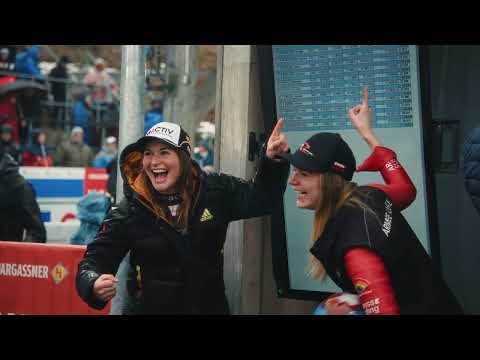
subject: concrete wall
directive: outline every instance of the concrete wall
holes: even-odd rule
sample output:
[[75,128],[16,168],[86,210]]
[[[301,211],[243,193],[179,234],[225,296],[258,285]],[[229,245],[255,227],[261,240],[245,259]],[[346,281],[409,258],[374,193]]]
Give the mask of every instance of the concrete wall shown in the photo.
[[[264,131],[256,47],[247,45],[225,45],[219,57],[217,95],[219,99],[217,106],[218,113],[216,121],[218,154],[216,160],[216,167],[222,172],[250,180],[256,172],[255,162],[248,161],[248,134],[252,131],[258,135]],[[224,253],[225,263],[224,274],[228,299],[233,314],[312,314],[313,303],[280,299],[276,297],[272,270],[270,240],[270,225],[268,217],[230,223]]]
[[[247,144],[249,125],[250,92],[251,84],[250,74],[251,68],[251,47],[247,45],[235,46],[225,45],[223,51],[222,84],[221,95],[221,115],[220,130],[220,153],[219,171],[246,179],[252,171],[252,165],[247,162]],[[237,314],[243,313],[242,300],[246,297],[242,296],[242,281],[248,270],[244,263],[244,259],[248,258],[248,254],[244,254],[245,230],[247,221],[238,221],[230,224],[228,231],[226,244],[224,249],[225,267],[225,280],[227,294],[232,313]]]

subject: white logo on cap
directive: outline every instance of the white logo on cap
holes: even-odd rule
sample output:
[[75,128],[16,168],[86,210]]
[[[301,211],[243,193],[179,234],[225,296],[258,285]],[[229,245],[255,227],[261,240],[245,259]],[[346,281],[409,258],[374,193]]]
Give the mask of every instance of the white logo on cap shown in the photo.
[[145,135],[168,141],[176,146],[179,146],[179,142],[181,130],[180,126],[176,124],[164,122],[157,124],[150,129]]
[[300,146],[299,151],[300,151],[304,153],[309,156],[314,157],[314,154],[309,150],[310,148],[310,144],[307,142],[306,142]]

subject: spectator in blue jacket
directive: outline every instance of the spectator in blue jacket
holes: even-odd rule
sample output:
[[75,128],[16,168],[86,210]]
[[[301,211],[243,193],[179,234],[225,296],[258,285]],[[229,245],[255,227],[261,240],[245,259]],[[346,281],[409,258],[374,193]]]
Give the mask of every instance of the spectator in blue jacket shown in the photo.
[[203,170],[208,171],[209,171],[213,170],[213,166],[214,160],[213,152],[210,147],[208,143],[208,141],[204,140],[199,143],[199,145],[194,150],[194,157],[195,159],[199,164]]
[[480,127],[476,127],[467,138],[464,145],[463,152],[464,164],[463,168],[465,181],[465,187],[467,192],[470,196],[477,211],[480,215]]
[[145,114],[144,123],[144,134],[156,124],[163,121],[163,103],[162,98],[158,97],[151,100],[151,109]]
[[33,76],[36,80],[43,80],[44,78],[40,71],[39,64],[39,56],[40,48],[37,46],[30,46],[24,51],[18,52],[16,56],[16,63],[15,65],[17,73],[29,75]]
[[110,136],[105,139],[104,146],[96,156],[92,162],[92,166],[96,168],[107,168],[107,167],[113,159],[117,153],[117,140],[114,136]]
[[90,192],[81,199],[77,204],[78,218],[81,223],[80,227],[76,233],[72,235],[69,242],[73,245],[88,245],[94,239],[103,220],[111,205],[111,198],[100,192]]
[[[84,144],[91,145],[90,130],[92,119],[91,120],[92,114],[89,105],[86,99],[86,94],[81,93],[74,96],[74,101],[72,110],[72,114],[73,126],[77,126],[82,128],[84,133]],[[96,129],[92,129],[92,133],[93,131]]]

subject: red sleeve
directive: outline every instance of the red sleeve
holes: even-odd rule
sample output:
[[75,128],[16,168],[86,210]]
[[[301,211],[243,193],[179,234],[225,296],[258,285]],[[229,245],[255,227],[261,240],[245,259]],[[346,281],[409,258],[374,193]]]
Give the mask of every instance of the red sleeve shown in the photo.
[[360,301],[367,315],[398,315],[400,312],[393,289],[391,285],[390,278],[383,262],[379,256],[372,251],[365,248],[352,248],[346,252],[344,259],[347,273],[351,280],[359,296]]
[[416,196],[416,189],[408,174],[398,161],[395,152],[388,148],[380,146],[377,146],[372,153],[357,169],[357,171],[380,171],[386,185],[380,184],[369,184],[369,186],[378,188],[384,191],[392,201],[394,205],[402,210],[408,207],[414,200]]

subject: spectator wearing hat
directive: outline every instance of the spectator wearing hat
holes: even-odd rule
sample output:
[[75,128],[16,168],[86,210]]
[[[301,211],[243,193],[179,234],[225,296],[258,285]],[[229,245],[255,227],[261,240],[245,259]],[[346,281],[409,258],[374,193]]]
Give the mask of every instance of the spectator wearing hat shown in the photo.
[[110,136],[105,139],[104,145],[95,158],[92,163],[92,166],[96,168],[107,168],[110,163],[113,159],[117,153],[117,140],[115,136]]
[[70,139],[60,144],[57,149],[54,158],[55,165],[67,167],[89,167],[94,157],[91,148],[83,142],[84,130],[80,127],[74,127],[71,132]]
[[95,66],[89,70],[84,79],[84,84],[91,88],[91,97],[93,103],[112,103],[114,99],[118,96],[118,86],[111,76],[107,73],[105,60],[101,58],[97,58],[95,61]]
[[9,69],[8,63],[10,52],[11,51],[7,48],[1,48],[0,51],[0,70],[2,70],[4,71]]
[[[15,93],[12,92],[0,97],[0,126],[9,124],[13,131],[12,133],[13,141],[20,144],[21,134],[20,135],[19,123],[21,118],[20,109]],[[0,78],[0,87],[10,84],[16,81],[14,76],[5,76]]]
[[46,144],[47,136],[45,132],[41,129],[34,129],[32,133],[32,144],[28,146],[25,150],[23,154],[23,165],[28,166],[49,167],[53,166],[53,148]]
[[6,72],[10,73],[14,73],[15,71],[15,63],[12,59],[11,53],[9,49],[10,48],[5,47],[0,49],[0,70],[1,72],[0,77],[8,75],[9,74],[5,74]]
[[22,165],[22,152],[20,146],[14,142],[13,137],[13,130],[12,126],[8,124],[5,124],[0,127],[0,153],[7,153],[19,164],[17,165]]

